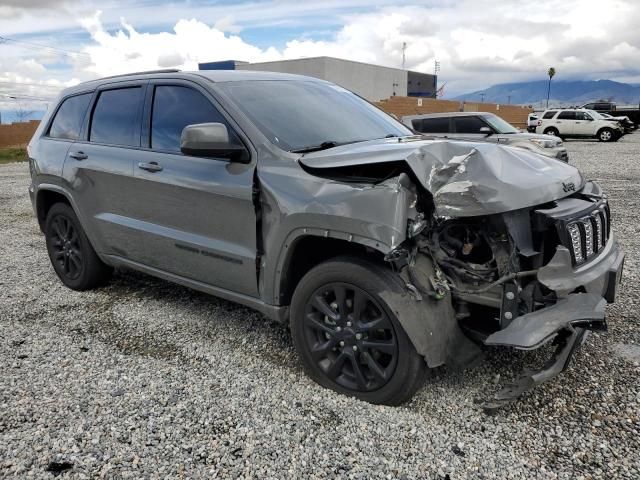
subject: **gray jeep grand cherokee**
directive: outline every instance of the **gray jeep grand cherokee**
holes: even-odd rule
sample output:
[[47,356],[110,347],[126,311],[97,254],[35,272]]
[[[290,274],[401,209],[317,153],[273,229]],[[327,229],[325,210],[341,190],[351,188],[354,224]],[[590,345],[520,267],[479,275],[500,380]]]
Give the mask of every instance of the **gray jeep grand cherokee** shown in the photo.
[[321,385],[375,403],[398,404],[413,396],[429,368],[467,366],[489,345],[533,349],[552,341],[557,347],[552,358],[540,371],[530,371],[488,401],[488,407],[509,401],[528,388],[561,372],[589,329],[605,329],[605,304],[614,300],[624,257],[612,233],[608,200],[599,187],[570,165],[525,150],[484,143],[421,139],[396,120],[350,92],[325,81],[293,75],[236,71],[194,72],[163,71],[106,78],[67,89],[41,123],[30,144],[31,197],[55,273],[71,289],[84,290],[103,285],[115,267],[128,267],[255,308],[270,318],[290,322],[293,341],[307,373]]

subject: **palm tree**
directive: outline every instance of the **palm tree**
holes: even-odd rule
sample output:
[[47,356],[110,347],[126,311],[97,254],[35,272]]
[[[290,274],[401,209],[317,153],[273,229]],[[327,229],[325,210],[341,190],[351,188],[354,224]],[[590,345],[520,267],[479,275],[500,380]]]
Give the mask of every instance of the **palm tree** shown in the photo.
[[547,110],[549,106],[550,88],[551,80],[555,75],[556,73],[556,71],[554,67],[550,67],[548,70],[549,81],[548,86],[547,101],[546,106]]

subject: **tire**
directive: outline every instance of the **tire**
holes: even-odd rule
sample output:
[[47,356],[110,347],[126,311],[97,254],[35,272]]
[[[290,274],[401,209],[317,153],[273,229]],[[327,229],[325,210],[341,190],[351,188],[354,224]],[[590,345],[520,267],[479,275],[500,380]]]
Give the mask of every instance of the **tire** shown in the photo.
[[50,208],[45,221],[45,235],[48,253],[54,270],[64,285],[74,290],[82,291],[92,289],[102,285],[110,278],[113,269],[102,262],[91,245],[74,211],[67,203],[56,203]]
[[560,137],[559,131],[554,127],[550,127],[546,129],[545,129],[543,133],[547,135],[551,135],[553,136]]
[[601,142],[610,142],[618,139],[616,137],[612,129],[608,128],[605,127],[598,131],[597,136],[598,140]]
[[400,295],[403,287],[389,270],[368,261],[354,257],[338,257],[316,266],[303,277],[297,286],[292,299],[290,321],[293,342],[306,373],[320,385],[333,390],[374,404],[399,405],[410,399],[423,384],[427,370],[425,360],[417,352],[389,305],[378,294],[382,292]]

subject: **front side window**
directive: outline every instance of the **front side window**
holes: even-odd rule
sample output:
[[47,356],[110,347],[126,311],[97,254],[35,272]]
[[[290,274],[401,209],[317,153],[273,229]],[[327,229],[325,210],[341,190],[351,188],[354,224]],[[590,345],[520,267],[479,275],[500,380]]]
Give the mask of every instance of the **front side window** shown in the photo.
[[443,118],[425,118],[419,121],[420,122],[417,126],[414,122],[414,128],[418,131],[422,133],[450,133],[449,120],[448,116]]
[[130,87],[103,91],[99,95],[92,117],[89,140],[93,142],[125,146],[139,146],[140,131],[139,110],[142,100],[142,87]]
[[574,111],[563,111],[558,115],[558,119],[567,120],[572,120],[576,119],[576,112]]
[[585,112],[576,112],[576,120],[592,120],[592,117],[588,114]]
[[338,86],[322,82],[295,80],[259,80],[255,81],[221,82],[215,84],[251,121],[272,143],[286,151],[301,151],[315,146],[326,145],[336,145],[397,136],[409,136],[413,133],[404,125],[351,92]]
[[71,97],[63,101],[54,118],[49,131],[49,137],[62,139],[77,140],[79,136],[86,111],[92,95],[91,93],[87,93]]
[[473,116],[467,116],[463,117],[458,117],[453,119],[454,121],[455,133],[471,134],[477,134],[481,133],[480,129],[487,126],[482,120],[477,117]]
[[203,123],[223,123],[228,127],[231,143],[239,143],[239,141],[227,123],[226,120],[204,95],[192,88],[180,86],[156,86],[154,94],[151,127],[151,148],[165,151],[180,152],[180,141],[182,130],[188,125]]
[[[487,114],[482,117],[491,126],[496,133],[503,134],[508,134],[519,133],[519,131],[514,127],[502,118],[492,114]],[[537,120],[536,116],[532,114],[532,120]]]

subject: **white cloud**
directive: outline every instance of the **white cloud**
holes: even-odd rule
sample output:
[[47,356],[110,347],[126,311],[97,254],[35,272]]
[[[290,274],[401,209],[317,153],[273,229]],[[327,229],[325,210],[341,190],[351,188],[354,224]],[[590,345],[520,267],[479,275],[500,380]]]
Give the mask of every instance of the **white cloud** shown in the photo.
[[[132,71],[171,67],[196,70],[198,62],[233,59],[253,62],[326,55],[396,67],[401,66],[402,46],[406,41],[406,67],[431,73],[435,58],[441,63],[440,83],[448,82],[445,93],[449,95],[483,88],[496,83],[546,78],[547,67],[554,66],[558,72],[556,79],[607,78],[638,81],[640,72],[640,6],[636,0],[608,0],[606,9],[600,0],[572,0],[535,2],[478,0],[416,2],[414,6],[389,6],[389,1],[343,0],[312,0],[307,2],[280,0],[219,5],[204,5],[198,2],[172,3],[160,8],[150,7],[148,2],[124,4],[105,0],[105,13],[81,16],[80,24],[91,39],[70,49],[84,51],[90,60],[81,57],[69,60],[74,69],[65,75],[81,79]],[[333,34],[319,39],[312,33],[302,33],[279,47],[260,47],[247,41],[242,29],[264,26],[265,36],[277,25],[304,25],[309,32],[326,30],[327,25],[338,25]],[[38,79],[53,78],[49,71],[38,72],[36,64],[27,75],[28,65],[21,65],[22,75]],[[151,22],[161,19],[173,28],[150,28]],[[35,55],[34,61],[47,68],[46,62]],[[119,14],[126,18],[113,28]]]

